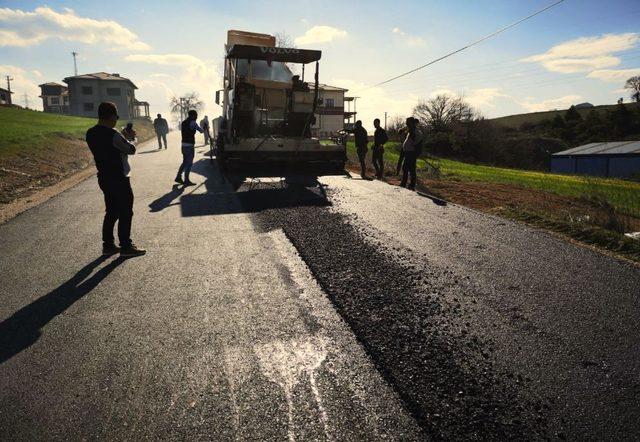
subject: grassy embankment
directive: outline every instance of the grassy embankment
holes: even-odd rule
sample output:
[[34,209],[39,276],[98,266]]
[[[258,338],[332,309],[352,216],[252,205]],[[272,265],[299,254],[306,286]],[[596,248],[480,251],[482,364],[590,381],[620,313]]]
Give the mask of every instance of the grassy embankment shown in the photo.
[[[96,119],[51,114],[18,108],[0,106],[0,122],[2,126],[0,133],[0,203],[7,203],[18,197],[25,196],[40,188],[53,184],[78,171],[91,165],[92,158],[84,140],[86,130],[95,124]],[[134,125],[141,141],[153,137],[153,128],[150,122],[142,120],[135,120]]]
[[[545,120],[553,120],[557,115],[564,116],[566,113],[567,109],[559,110],[537,112],[511,115],[488,120],[500,126],[515,129],[520,128],[523,123],[534,124],[538,124]],[[593,110],[602,115],[615,110],[617,105],[601,105],[588,108],[577,109],[578,113],[584,118]],[[625,105],[629,110],[633,110],[637,109],[639,105],[636,103],[625,103]]]
[[[450,201],[506,217],[519,220],[569,236],[582,242],[592,244],[640,262],[640,242],[626,237],[621,233],[640,230],[640,183],[631,181],[556,174],[471,164],[445,159],[418,159],[418,174],[421,187],[427,192]],[[385,149],[385,163],[387,180],[396,182],[395,170],[398,158],[398,143],[389,143]],[[347,147],[352,164],[357,167],[354,143],[349,142]]]

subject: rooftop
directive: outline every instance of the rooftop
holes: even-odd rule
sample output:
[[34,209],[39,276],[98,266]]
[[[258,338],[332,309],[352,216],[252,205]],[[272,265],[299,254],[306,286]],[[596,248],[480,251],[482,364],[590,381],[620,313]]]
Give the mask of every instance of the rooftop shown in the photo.
[[68,87],[59,83],[53,82],[48,82],[46,83],[40,84],[39,87],[48,86],[55,86],[67,88]]
[[330,91],[343,91],[345,92],[349,90],[347,89],[338,87],[325,84],[321,83],[319,83],[319,89]]
[[134,89],[138,89],[137,88],[134,83],[129,79],[121,76],[117,73],[97,72],[98,73],[84,74],[75,76],[65,77],[64,82],[68,83],[68,80],[79,79],[94,79],[98,80],[119,81],[127,81],[132,85]]
[[609,142],[591,143],[553,154],[553,156],[570,156],[593,155],[610,155],[633,154],[640,154],[640,141],[624,141],[622,142]]

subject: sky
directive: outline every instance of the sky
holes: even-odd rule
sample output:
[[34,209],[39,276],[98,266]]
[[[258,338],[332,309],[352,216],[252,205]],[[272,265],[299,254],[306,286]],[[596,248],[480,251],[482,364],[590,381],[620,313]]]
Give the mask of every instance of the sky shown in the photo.
[[320,82],[350,89],[348,95],[358,96],[358,116],[369,129],[375,117],[409,116],[416,103],[442,93],[461,95],[487,119],[511,114],[563,108],[586,101],[596,105],[615,103],[619,97],[630,96],[623,88],[626,78],[640,74],[640,0],[567,0],[552,9],[493,38],[420,71],[380,87],[368,87],[412,69],[466,45],[554,2],[550,0],[348,1],[206,1],[176,2],[162,1],[41,1],[0,1],[0,76],[11,75],[14,102],[24,106],[26,93],[31,108],[42,109],[38,84],[62,79],[73,74],[72,50],[78,52],[79,74],[103,71],[120,73],[137,84],[136,99],[150,102],[152,115],[168,112],[169,99],[195,90],[205,102],[205,113],[214,118],[222,111],[214,102],[214,91],[221,88],[221,69],[227,30],[234,29],[267,33],[285,32],[299,48],[321,49]]

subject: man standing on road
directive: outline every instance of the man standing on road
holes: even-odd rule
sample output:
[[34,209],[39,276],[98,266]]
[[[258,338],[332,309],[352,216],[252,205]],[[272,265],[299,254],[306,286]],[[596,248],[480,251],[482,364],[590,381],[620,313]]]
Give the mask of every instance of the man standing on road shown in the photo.
[[350,132],[354,133],[355,143],[357,153],[360,164],[361,170],[361,177],[366,180],[366,168],[365,161],[367,152],[368,136],[367,132],[362,125],[361,119],[355,122],[354,129]]
[[[98,112],[98,124],[88,130],[86,134],[86,141],[93,155],[95,161],[99,186],[104,195],[106,210],[103,222],[102,234],[103,244],[103,255],[111,255],[120,252],[120,256],[127,257],[144,255],[146,251],[135,246],[130,238],[131,226],[133,214],[133,194],[130,182],[130,169],[128,156],[134,154],[136,150],[134,145],[130,143],[119,133],[114,128],[119,118],[116,105],[110,102],[104,102],[99,105]],[[115,245],[113,231],[116,221],[118,221],[118,233],[120,248]]]
[[153,121],[154,128],[157,136],[158,142],[158,146],[159,144],[158,150],[162,150],[162,141],[164,141],[164,148],[167,149],[167,140],[166,136],[169,130],[167,120],[162,118],[161,114],[157,114],[157,118]]
[[203,132],[204,138],[204,143],[205,145],[209,145],[210,136],[210,132],[209,131],[210,127],[209,123],[208,116],[204,115],[206,116],[200,121],[200,127],[203,129],[204,133]]
[[408,189],[415,190],[416,182],[416,168],[417,156],[419,155],[422,142],[422,138],[417,128],[417,120],[412,117],[406,118],[407,134],[402,146],[397,168],[398,175],[400,172],[401,165],[403,173],[400,185],[402,187],[406,187],[407,183],[408,175],[410,175],[410,180]]
[[[203,134],[203,129],[196,123],[198,114],[195,110],[190,110],[188,113],[188,118],[181,123],[182,150],[183,160],[180,166],[176,177],[175,182],[186,186],[190,186],[196,184],[190,181],[189,176],[195,154],[195,134],[196,130]],[[184,170],[184,181],[181,177]]]
[[374,121],[374,125],[376,129],[374,135],[374,143],[372,151],[372,161],[376,172],[376,176],[379,180],[383,178],[384,168],[384,144],[388,141],[388,137],[385,129],[381,128],[380,121],[377,117]]

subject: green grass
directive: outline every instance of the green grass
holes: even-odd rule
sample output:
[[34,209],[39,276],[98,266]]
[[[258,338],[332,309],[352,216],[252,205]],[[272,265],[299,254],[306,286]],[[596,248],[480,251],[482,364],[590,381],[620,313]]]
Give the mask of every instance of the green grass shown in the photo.
[[8,107],[0,107],[0,120],[2,127],[0,134],[0,154],[6,154],[22,149],[39,145],[49,137],[53,135],[62,135],[79,138],[83,138],[87,129],[95,124],[95,119],[66,116]]
[[[429,161],[440,168],[441,178],[462,181],[487,182],[514,185],[576,198],[594,198],[606,201],[621,212],[631,216],[640,217],[640,183],[632,181],[570,175],[557,174],[472,164],[446,159],[434,159]],[[395,148],[399,143],[389,143],[385,148],[385,162],[395,168],[399,155]],[[355,145],[350,141],[347,145],[347,150],[351,155],[355,155]],[[422,159],[418,159],[418,169],[425,169],[427,163]]]
[[622,212],[633,216],[640,217],[640,183],[625,180],[547,173],[470,164],[446,159],[441,159],[436,161],[445,177],[452,179],[482,182],[490,182],[515,185],[571,197],[582,197],[603,199]]
[[[97,119],[45,113],[36,111],[0,106],[0,122],[2,126],[0,133],[0,156],[32,149],[47,147],[47,142],[55,138],[73,138],[84,139],[86,131],[96,123]],[[134,124],[140,142],[155,137],[152,123],[145,120],[135,119]],[[121,121],[115,129],[119,130],[127,121]]]

